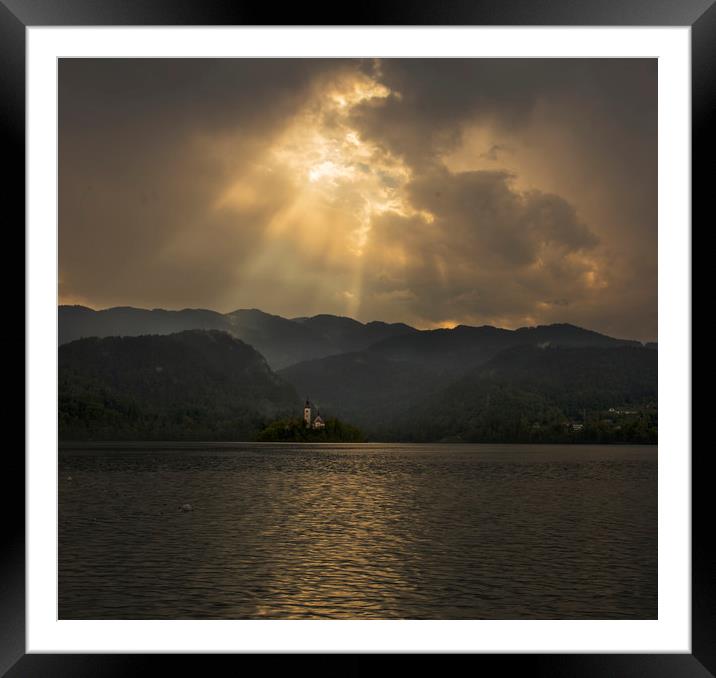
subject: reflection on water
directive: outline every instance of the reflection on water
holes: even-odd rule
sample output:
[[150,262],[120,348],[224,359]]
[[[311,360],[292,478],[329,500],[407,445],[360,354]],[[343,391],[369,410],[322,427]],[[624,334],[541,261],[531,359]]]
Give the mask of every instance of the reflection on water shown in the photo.
[[655,447],[437,445],[204,445],[62,449],[59,459],[59,618],[430,618],[434,619],[557,618],[657,618],[657,453]]

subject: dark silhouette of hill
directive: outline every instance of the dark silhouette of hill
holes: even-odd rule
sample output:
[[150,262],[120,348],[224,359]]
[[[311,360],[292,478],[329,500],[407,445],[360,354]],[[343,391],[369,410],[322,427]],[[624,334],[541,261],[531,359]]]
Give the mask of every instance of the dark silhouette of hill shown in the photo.
[[637,342],[615,339],[570,325],[552,325],[532,328],[523,328],[513,331],[486,326],[478,327],[459,326],[455,328],[416,332],[390,338],[377,343],[363,351],[333,356],[292,365],[279,372],[302,393],[309,393],[324,407],[370,431],[387,431],[397,416],[428,396],[438,391],[508,349],[515,346],[598,347],[642,346]]
[[568,324],[549,325],[508,330],[489,326],[475,327],[460,325],[452,329],[429,330],[386,339],[371,346],[369,350],[394,360],[414,362],[438,371],[453,375],[463,373],[468,369],[482,364],[505,349],[513,346],[530,345],[535,346],[588,347],[641,346],[640,342],[612,338],[596,332]]
[[80,305],[68,306],[58,307],[58,340],[60,345],[85,337],[132,336],[151,334],[169,334],[190,329],[226,329],[226,321],[223,315],[210,310],[196,309],[186,309],[178,311],[170,311],[162,309],[143,309],[128,307],[118,307],[97,311]]
[[[506,349],[484,364],[427,398],[398,417],[391,425],[390,435],[402,440],[432,440],[453,439],[481,442],[531,442],[564,440],[656,442],[657,352],[650,348],[626,346],[606,347],[551,347],[519,346]],[[578,433],[569,423],[576,422]]]
[[419,402],[427,394],[448,383],[443,376],[432,369],[415,362],[394,360],[370,351],[364,351],[337,355],[297,364],[279,371],[280,375],[296,387],[298,392],[309,394],[325,412],[330,412],[367,430],[375,431],[377,427],[386,427],[398,413]]
[[84,337],[135,336],[150,334],[167,334],[193,329],[214,329],[223,330],[251,345],[262,353],[272,367],[277,369],[303,361],[366,348],[376,342],[390,337],[418,331],[406,325],[375,322],[364,324],[348,318],[326,315],[291,320],[255,309],[238,310],[225,314],[199,309],[187,309],[176,311],[119,307],[98,311],[82,306],[60,306],[58,310],[59,345]]
[[295,318],[294,321],[310,329],[330,343],[337,349],[336,353],[342,353],[358,351],[386,339],[420,333],[416,329],[403,323],[387,323],[379,321],[374,321],[364,324],[351,318],[324,314],[306,318]]
[[506,330],[489,326],[475,327],[460,325],[453,329],[418,330],[402,323],[386,323],[378,321],[362,323],[350,318],[323,314],[307,318],[288,319],[255,309],[241,309],[225,314],[203,309],[187,309],[176,311],[119,307],[98,311],[82,306],[60,306],[58,310],[59,345],[84,337],[135,336],[146,334],[169,334],[191,329],[214,329],[226,331],[256,348],[276,370],[308,360],[369,349],[392,360],[419,362],[439,371],[453,372],[453,367],[477,366],[505,348],[516,345],[546,343],[563,346],[589,346],[642,345],[638,342],[616,339],[571,325],[561,324]]
[[[657,344],[618,339],[565,323],[508,330],[489,326],[419,331],[402,323],[362,322],[329,314],[289,319],[252,309],[223,314],[197,309],[174,311],[119,308],[95,311],[84,307],[60,307],[61,426],[65,437],[204,437],[208,439],[250,438],[278,416],[296,416],[300,408],[296,393],[310,395],[325,413],[361,428],[369,438],[403,440],[563,440],[568,422],[585,419],[584,440],[655,440]],[[609,431],[585,421],[602,411],[631,404],[636,405],[641,417],[611,422]],[[77,336],[94,335],[107,338],[69,341]]]
[[331,342],[308,327],[280,316],[268,314],[256,309],[237,310],[226,315],[227,331],[253,346],[264,355],[271,366],[276,369],[301,361],[325,356],[340,351]]
[[276,375],[255,349],[225,332],[213,330],[191,330],[173,334],[81,339],[59,346],[59,422],[60,438],[66,440],[92,439],[97,440],[177,440],[186,439],[219,440],[250,440],[274,418],[291,415],[300,409],[300,401],[293,387]]

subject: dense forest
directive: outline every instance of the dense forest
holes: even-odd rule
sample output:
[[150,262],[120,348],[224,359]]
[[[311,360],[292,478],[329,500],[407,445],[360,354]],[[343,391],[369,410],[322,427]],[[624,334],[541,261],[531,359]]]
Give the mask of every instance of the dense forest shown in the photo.
[[595,347],[565,348],[523,346],[505,350],[486,363],[406,412],[381,433],[388,439],[423,441],[442,440],[477,442],[616,442],[655,443],[657,438],[657,353],[651,349],[630,347],[599,348]]
[[[116,308],[101,312],[66,306],[61,317],[73,319],[62,335],[99,330],[119,332],[121,336],[83,338],[59,345],[59,426],[61,440],[142,440],[403,441],[656,443],[658,426],[656,345],[616,339],[570,325],[555,325],[507,330],[491,327],[457,327],[451,330],[420,331],[398,324],[366,323],[333,316],[287,319],[252,310],[223,315],[199,310],[171,312]],[[239,318],[243,336],[255,335],[279,363],[299,359],[276,372],[258,349],[225,329],[194,329],[168,334],[173,327],[194,323],[223,326]],[[296,418],[306,394],[328,415],[326,430],[305,429]],[[160,334],[129,336],[148,324],[160,328]]]
[[300,408],[300,401],[293,387],[273,373],[262,356],[255,349],[223,332],[193,330],[164,336],[117,337],[81,339],[59,347],[59,435],[63,440],[251,440],[276,417],[289,415]]

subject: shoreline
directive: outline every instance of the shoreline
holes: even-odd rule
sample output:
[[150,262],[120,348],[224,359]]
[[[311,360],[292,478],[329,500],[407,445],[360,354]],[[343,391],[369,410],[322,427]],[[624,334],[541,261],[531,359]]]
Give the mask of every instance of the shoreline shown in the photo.
[[331,442],[253,441],[190,441],[184,440],[174,441],[168,440],[86,441],[59,441],[58,450],[89,449],[105,448],[110,449],[134,449],[141,446],[161,448],[181,447],[185,449],[198,448],[207,446],[220,447],[251,446],[266,447],[283,446],[287,447],[304,446],[343,446],[347,447],[388,445],[393,446],[401,445],[420,446],[461,446],[465,445],[504,446],[527,446],[531,447],[554,446],[577,446],[590,447],[594,446],[611,447],[658,447],[658,443],[645,443],[573,442],[566,441],[554,442],[500,442],[436,441],[432,442],[396,441]]

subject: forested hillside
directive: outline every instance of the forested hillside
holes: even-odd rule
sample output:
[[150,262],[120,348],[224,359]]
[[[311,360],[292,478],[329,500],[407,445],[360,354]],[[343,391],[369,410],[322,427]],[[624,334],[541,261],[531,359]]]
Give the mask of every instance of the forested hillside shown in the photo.
[[384,436],[402,440],[459,440],[479,442],[656,442],[657,386],[657,353],[653,349],[629,347],[540,348],[527,346],[507,349],[488,362],[406,412],[384,431]]
[[272,419],[294,413],[301,405],[294,388],[275,374],[256,350],[224,332],[193,330],[164,336],[156,335],[132,337],[88,338],[62,345],[59,349],[59,430],[61,439],[121,440],[126,439],[164,440],[200,439],[239,440],[253,439]]

